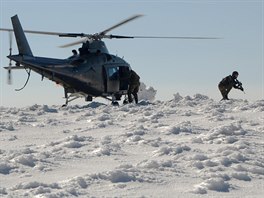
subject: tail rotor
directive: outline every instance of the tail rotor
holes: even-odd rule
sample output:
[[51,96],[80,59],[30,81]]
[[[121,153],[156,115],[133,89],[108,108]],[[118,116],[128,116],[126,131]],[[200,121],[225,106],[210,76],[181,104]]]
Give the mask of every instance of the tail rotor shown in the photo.
[[[9,85],[12,84],[12,76],[11,71],[12,63],[10,58],[10,60],[8,70],[8,75],[7,82]],[[13,55],[12,54],[12,42],[13,38],[12,33],[13,32],[9,31],[9,56]]]

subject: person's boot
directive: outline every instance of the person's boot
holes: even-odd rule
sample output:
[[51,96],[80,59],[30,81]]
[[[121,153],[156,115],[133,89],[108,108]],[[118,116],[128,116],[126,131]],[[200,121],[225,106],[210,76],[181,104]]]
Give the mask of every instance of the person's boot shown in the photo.
[[134,95],[135,103],[138,104],[138,98],[137,94]]
[[133,102],[132,96],[130,95],[128,95],[128,102],[131,103]]
[[228,100],[230,99],[226,96],[225,96],[221,99],[224,100]]

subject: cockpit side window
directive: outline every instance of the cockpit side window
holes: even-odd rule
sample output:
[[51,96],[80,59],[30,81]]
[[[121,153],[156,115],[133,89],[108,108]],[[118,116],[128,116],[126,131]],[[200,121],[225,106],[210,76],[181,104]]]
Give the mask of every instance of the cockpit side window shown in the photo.
[[108,76],[110,80],[118,80],[119,78],[119,71],[118,67],[111,67],[113,68],[108,68]]

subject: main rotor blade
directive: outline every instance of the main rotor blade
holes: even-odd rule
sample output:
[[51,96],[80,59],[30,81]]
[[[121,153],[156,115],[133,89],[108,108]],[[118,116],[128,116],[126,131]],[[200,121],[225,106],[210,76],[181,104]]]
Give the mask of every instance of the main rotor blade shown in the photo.
[[221,39],[217,37],[179,37],[175,36],[177,37],[171,36],[129,36],[113,35],[105,35],[105,38],[110,38],[110,39],[114,38],[121,39],[125,38],[129,39],[129,38],[133,39],[135,38],[152,39]]
[[138,14],[140,15],[136,15],[129,17],[129,18],[124,20],[113,26],[99,33],[99,35],[103,35],[102,36],[106,34],[108,32],[122,25],[138,18],[144,16],[142,15]]
[[[103,37],[106,33],[122,25],[142,16],[144,15],[136,15],[129,17],[130,18],[124,20],[117,24],[103,31],[98,34],[93,34],[75,33],[70,33],[56,32],[42,31],[28,30],[24,30],[25,33],[39,34],[48,35],[54,35],[62,37],[81,37],[94,38],[99,39]],[[7,31],[9,32],[14,30],[12,29],[4,28],[0,28],[0,31]]]
[[[39,34],[50,35],[56,35],[58,36],[67,34],[68,33],[54,32],[40,31],[28,30],[24,30],[25,33]],[[14,30],[12,29],[4,28],[0,28],[0,31],[7,31],[9,32]]]
[[114,35],[110,34],[112,35],[105,35],[104,38],[113,39],[111,38],[122,39],[132,39],[135,37],[131,36],[126,36],[118,35]]
[[81,39],[77,41],[63,45],[59,46],[61,48],[65,48],[73,46],[79,44],[83,43],[87,41],[87,38],[82,38],[84,39]]
[[216,37],[171,37],[167,36],[169,37],[165,36],[167,37],[159,36],[133,36],[133,38],[143,38],[158,39],[220,39]]

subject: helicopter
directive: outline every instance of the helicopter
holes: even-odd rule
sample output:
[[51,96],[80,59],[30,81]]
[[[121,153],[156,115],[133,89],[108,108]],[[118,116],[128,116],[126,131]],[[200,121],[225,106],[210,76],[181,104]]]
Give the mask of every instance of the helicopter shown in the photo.
[[[11,84],[11,70],[25,69],[28,75],[27,79],[24,85],[21,89],[16,89],[16,91],[22,90],[27,84],[30,77],[31,70],[41,75],[42,79],[46,78],[60,85],[64,88],[64,96],[66,100],[63,106],[67,106],[69,102],[81,97],[85,97],[85,101],[93,101],[94,98],[101,97],[111,101],[113,105],[118,105],[118,101],[120,101],[122,96],[126,96],[129,85],[128,80],[130,74],[131,68],[130,64],[123,59],[115,55],[110,54],[105,44],[101,39],[132,39],[136,38],[185,39],[216,39],[212,37],[170,37],[148,36],[129,36],[106,34],[109,32],[122,25],[143,16],[139,14],[130,17],[105,30],[95,34],[75,33],[48,32],[43,31],[23,30],[19,19],[17,15],[12,16],[11,18],[13,29],[4,28],[0,28],[0,31],[5,31],[9,32],[10,38],[10,45],[9,54],[7,57],[10,61],[8,66],[3,68],[8,69],[8,84]],[[80,37],[81,39],[75,42],[60,46],[63,47],[68,47],[80,44],[83,44],[79,49],[79,54],[74,51],[76,53],[72,56],[64,59],[60,59],[45,57],[40,57],[34,56],[27,40],[25,33],[50,35],[62,37]],[[16,55],[12,55],[12,32],[14,32],[19,53]],[[12,61],[15,62],[15,66],[12,66]]]

